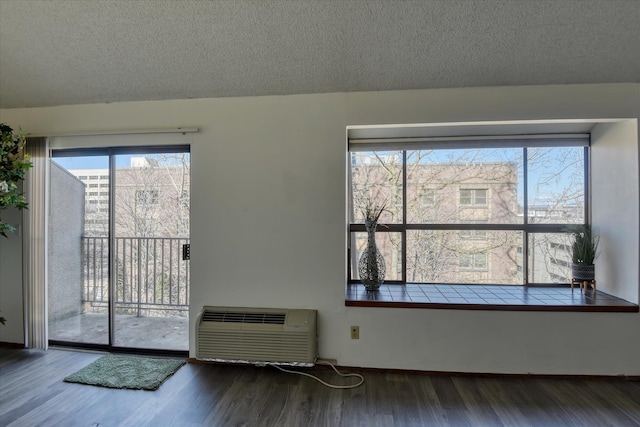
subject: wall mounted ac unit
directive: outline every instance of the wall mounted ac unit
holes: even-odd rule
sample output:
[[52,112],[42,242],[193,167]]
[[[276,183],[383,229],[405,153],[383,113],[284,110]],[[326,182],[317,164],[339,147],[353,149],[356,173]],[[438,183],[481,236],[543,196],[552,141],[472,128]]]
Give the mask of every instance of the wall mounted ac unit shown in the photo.
[[254,363],[274,363],[312,366],[317,358],[316,310],[228,307],[205,306],[199,314],[196,323],[196,358],[202,360]]

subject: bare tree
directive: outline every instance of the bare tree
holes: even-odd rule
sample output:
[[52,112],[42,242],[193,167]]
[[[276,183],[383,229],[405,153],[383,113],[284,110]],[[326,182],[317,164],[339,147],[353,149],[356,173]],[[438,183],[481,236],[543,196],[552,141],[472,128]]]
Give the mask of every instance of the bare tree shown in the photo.
[[116,169],[116,215],[115,215],[117,234],[122,236],[151,237],[157,236],[166,237],[185,237],[189,235],[190,176],[189,153],[177,153],[147,156],[132,167]]

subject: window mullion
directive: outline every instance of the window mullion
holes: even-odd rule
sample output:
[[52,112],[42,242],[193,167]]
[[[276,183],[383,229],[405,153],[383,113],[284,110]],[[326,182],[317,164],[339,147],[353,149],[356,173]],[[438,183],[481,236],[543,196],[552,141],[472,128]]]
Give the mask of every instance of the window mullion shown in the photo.
[[590,173],[590,164],[589,147],[584,147],[584,152],[583,156],[584,160],[584,223],[589,227],[591,227],[590,202],[590,194],[589,189],[591,184]]
[[528,156],[527,147],[523,147],[523,222],[524,228],[523,237],[522,260],[523,285],[528,287],[529,281],[528,250],[529,233],[528,222],[528,207],[529,203],[528,196]]
[[353,181],[352,176],[353,172],[352,163],[352,153],[348,151],[347,166],[347,194],[348,192],[347,202],[348,216],[347,221],[350,225],[347,231],[347,278],[348,284],[352,279],[352,271],[357,262],[355,251],[352,251],[352,239],[353,235],[352,224],[354,220],[353,195]]
[[402,207],[402,225],[403,225],[401,233],[401,256],[402,268],[401,279],[403,283],[407,283],[407,244],[406,240],[407,210],[407,151],[403,150],[403,166],[402,171],[403,175],[402,180],[402,196],[403,200]]

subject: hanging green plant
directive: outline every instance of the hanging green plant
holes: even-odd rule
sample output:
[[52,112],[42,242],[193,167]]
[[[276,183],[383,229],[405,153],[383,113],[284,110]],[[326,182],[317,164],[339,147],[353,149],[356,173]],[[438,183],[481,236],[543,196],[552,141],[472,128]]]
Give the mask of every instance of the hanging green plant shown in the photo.
[[0,126],[1,139],[0,142],[0,235],[8,237],[7,232],[15,232],[15,227],[2,221],[2,212],[9,208],[16,208],[20,210],[24,209],[28,207],[26,200],[18,185],[25,178],[25,174],[32,166],[29,156],[25,151],[26,137],[21,133],[15,133],[11,127],[3,123]]

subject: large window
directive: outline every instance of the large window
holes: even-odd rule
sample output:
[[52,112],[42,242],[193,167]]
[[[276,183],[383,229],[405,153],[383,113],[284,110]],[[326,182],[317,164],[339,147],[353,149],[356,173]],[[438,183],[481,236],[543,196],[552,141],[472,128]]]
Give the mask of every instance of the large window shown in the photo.
[[366,200],[374,200],[386,206],[378,225],[376,240],[387,267],[385,283],[448,283],[516,285],[569,283],[571,259],[569,236],[566,231],[567,226],[578,224],[588,226],[588,137],[581,135],[554,135],[554,137],[521,137],[458,141],[453,144],[422,142],[385,141],[377,145],[375,140],[365,144],[349,141],[349,282],[358,282],[357,263],[367,240],[361,210]]

